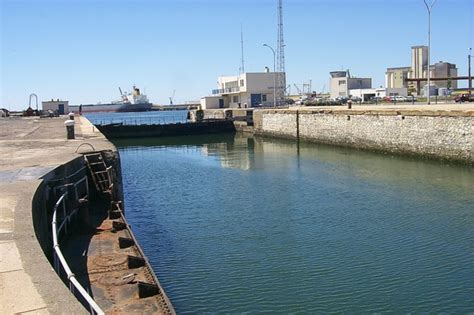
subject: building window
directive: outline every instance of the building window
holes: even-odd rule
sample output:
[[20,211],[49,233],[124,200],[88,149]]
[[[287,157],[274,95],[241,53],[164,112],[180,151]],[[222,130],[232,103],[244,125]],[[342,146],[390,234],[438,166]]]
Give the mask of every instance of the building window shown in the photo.
[[267,100],[267,95],[266,94],[262,94],[262,102],[266,102]]
[[238,87],[238,81],[229,81],[231,82],[226,82],[225,84],[225,88],[228,89],[236,87]]
[[236,103],[238,102],[238,96],[236,95],[234,96],[233,97],[233,102]]
[[244,85],[244,81],[242,78],[240,81],[240,86],[243,87]]
[[345,85],[346,84],[346,80],[339,80],[338,83],[338,85]]

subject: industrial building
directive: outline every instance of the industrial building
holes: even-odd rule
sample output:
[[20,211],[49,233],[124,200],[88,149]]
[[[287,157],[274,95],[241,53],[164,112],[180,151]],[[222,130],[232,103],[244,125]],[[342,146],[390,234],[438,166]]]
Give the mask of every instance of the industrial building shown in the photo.
[[[441,78],[458,77],[458,70],[455,64],[453,64],[446,62],[441,61],[429,67],[433,78]],[[435,85],[439,88],[457,89],[457,80],[442,80],[437,82],[436,80]]]
[[46,111],[51,110],[61,115],[63,115],[69,113],[69,101],[63,101],[58,99],[56,100],[51,99],[51,101],[42,101],[42,107],[43,111]]
[[407,81],[406,80],[409,76],[412,69],[411,67],[394,67],[392,68],[387,68],[387,70],[385,76],[385,86],[388,88],[408,88],[409,86]]
[[[285,73],[275,73],[267,71],[263,72],[245,73],[235,76],[222,76],[218,78],[218,88],[212,91],[211,95],[201,98],[201,109],[228,108],[236,108],[257,107],[261,106],[268,107],[274,105],[274,90],[276,78],[280,75],[285,76]],[[277,93],[278,96],[278,87],[276,87]]]
[[351,90],[372,89],[372,78],[362,78],[352,77],[349,70],[345,70],[343,71],[334,71],[330,72],[330,76],[331,76],[329,84],[330,88],[330,94],[331,98],[343,97],[347,98],[351,97]]
[[[399,67],[387,68],[385,79],[387,89],[398,89],[405,88],[408,90],[408,94],[415,94],[419,95],[423,92],[419,85],[414,82],[407,82],[406,79],[419,78],[428,78],[428,46],[413,46],[411,49],[411,67]],[[457,73],[458,71],[455,64],[441,61],[429,66],[430,76],[432,78],[457,77]],[[457,89],[457,80],[445,80],[443,81],[434,81],[433,84],[438,88],[453,89]]]

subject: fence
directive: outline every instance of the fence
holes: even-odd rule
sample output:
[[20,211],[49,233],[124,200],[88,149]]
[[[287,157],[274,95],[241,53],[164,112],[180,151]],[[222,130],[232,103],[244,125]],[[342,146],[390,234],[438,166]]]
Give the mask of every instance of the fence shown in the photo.
[[[61,277],[61,267],[64,272],[68,281],[69,289],[76,297],[81,298],[88,304],[91,314],[104,314],[104,313],[87,291],[82,286],[75,277],[61,251],[58,239],[62,230],[67,235],[68,225],[70,225],[74,217],[78,213],[79,207],[69,212],[66,204],[68,195],[68,191],[65,191],[56,202],[53,209],[52,225],[53,247],[53,254],[54,268],[57,274]],[[78,188],[81,184],[85,184],[85,192],[87,197],[89,196],[88,181],[87,176],[85,176],[73,184],[74,190],[74,197],[77,202],[79,199],[79,192]],[[62,209],[62,216],[58,222],[58,211],[60,206]]]
[[[98,126],[115,124],[130,125],[156,125],[179,124],[190,123],[195,122],[188,119],[187,113],[186,115],[163,116],[141,117],[140,116],[134,117],[103,118],[89,118],[94,125]],[[222,112],[207,112],[203,121],[221,120],[224,119]]]

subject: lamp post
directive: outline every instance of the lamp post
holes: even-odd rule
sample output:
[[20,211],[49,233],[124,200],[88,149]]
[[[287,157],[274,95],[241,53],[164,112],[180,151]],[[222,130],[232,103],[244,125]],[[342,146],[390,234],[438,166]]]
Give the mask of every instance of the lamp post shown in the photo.
[[468,63],[468,78],[469,82],[468,83],[469,90],[469,95],[473,94],[472,93],[472,85],[471,68],[471,58],[472,48],[469,48]]
[[428,87],[428,94],[427,98],[428,102],[428,105],[430,105],[430,62],[431,40],[431,12],[433,7],[437,0],[433,0],[429,6],[426,0],[423,0],[427,9],[428,13],[428,58],[427,75],[428,75],[427,79]]
[[274,98],[273,106],[276,107],[276,53],[274,49],[269,45],[265,44],[263,44],[263,46],[268,47],[272,51],[274,58],[273,76],[273,82],[274,80],[273,89],[273,100]]

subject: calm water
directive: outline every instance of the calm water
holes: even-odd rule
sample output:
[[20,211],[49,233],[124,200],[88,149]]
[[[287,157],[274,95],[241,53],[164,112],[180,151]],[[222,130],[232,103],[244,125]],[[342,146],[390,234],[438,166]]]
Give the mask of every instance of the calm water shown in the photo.
[[137,140],[116,142],[121,154],[127,216],[144,250],[178,313],[190,312],[194,313],[215,312],[221,313],[254,312],[276,313],[303,312],[371,313],[376,312],[412,313],[430,312],[465,313],[474,311],[474,168],[403,158],[309,144],[298,145],[291,141],[221,135],[217,136]]
[[121,123],[130,125],[145,124],[159,124],[176,123],[180,122],[182,123],[187,121],[187,110],[177,110],[175,111],[160,111],[138,112],[112,113],[85,113],[85,116],[94,124],[104,124]]

